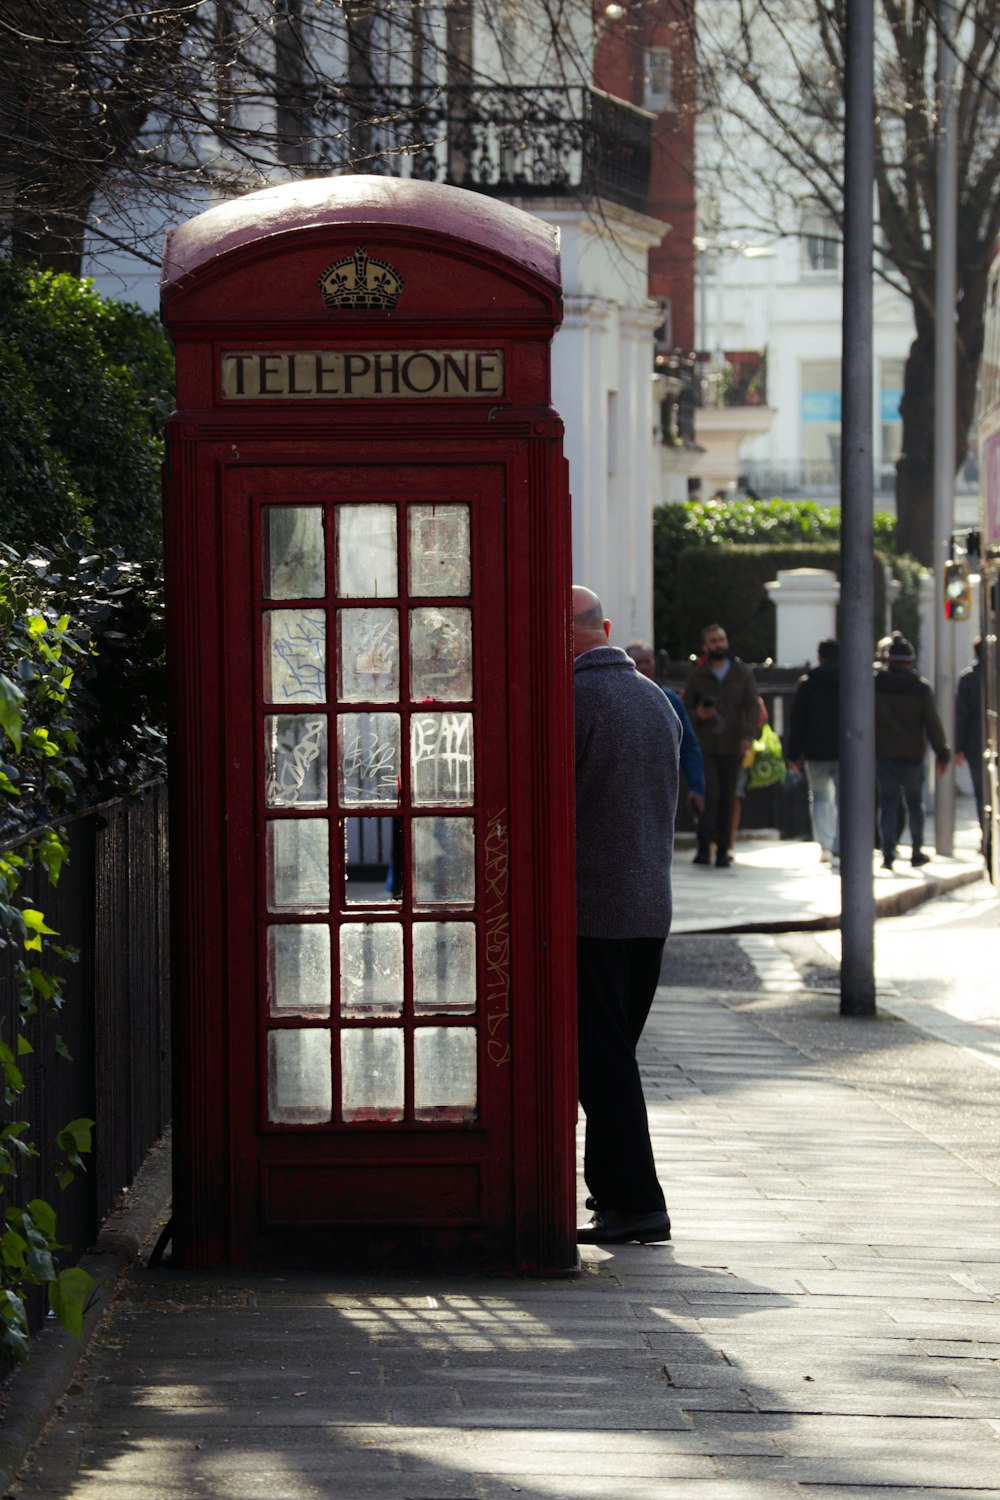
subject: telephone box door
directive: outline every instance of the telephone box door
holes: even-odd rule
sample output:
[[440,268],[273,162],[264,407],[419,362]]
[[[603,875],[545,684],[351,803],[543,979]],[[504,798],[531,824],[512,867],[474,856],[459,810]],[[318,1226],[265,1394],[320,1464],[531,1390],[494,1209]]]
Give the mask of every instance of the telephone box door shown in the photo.
[[484,1247],[513,1233],[511,1194],[511,1075],[507,1004],[508,927],[504,473],[501,465],[438,472],[422,468],[258,469],[233,474],[226,495],[227,757],[230,768],[230,1023],[235,1262],[268,1260],[270,1247],[330,1236],[368,1256],[374,1243],[419,1235],[414,1249],[436,1237],[483,1260]]

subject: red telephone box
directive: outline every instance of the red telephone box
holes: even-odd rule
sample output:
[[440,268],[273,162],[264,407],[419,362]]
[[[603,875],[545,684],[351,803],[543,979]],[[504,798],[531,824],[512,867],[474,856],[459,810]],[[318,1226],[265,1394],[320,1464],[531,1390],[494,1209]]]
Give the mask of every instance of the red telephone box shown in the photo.
[[560,423],[550,406],[550,341],[561,315],[557,241],[546,224],[483,196],[419,182],[345,176],[270,189],[208,211],[169,234],[165,247],[162,311],[176,347],[178,409],[169,423],[165,531],[173,727],[171,788],[176,1017],[175,1254],[183,1265],[465,1265],[505,1271],[563,1271],[576,1265],[574,1217],[575,1028],[569,504]]

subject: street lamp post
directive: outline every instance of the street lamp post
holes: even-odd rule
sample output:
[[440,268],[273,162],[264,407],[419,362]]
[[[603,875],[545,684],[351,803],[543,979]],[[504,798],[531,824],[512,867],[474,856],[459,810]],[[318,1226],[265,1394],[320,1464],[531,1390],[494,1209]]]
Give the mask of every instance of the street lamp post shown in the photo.
[[872,372],[874,116],[874,0],[847,0],[846,23],[843,340],[841,480],[842,486],[840,650],[840,831],[842,910],[841,1014],[875,1015],[874,937],[875,905],[872,869],[873,833],[875,825],[874,690],[872,659],[874,636],[873,445]]
[[[955,665],[955,634],[945,617],[944,564],[950,557],[954,523],[955,433],[957,179],[957,114],[954,84],[955,13],[953,0],[938,0],[937,39],[938,127],[937,150],[937,198],[934,243],[936,269],[935,310],[934,493],[935,579],[934,686],[937,705],[949,742],[954,736]],[[942,856],[953,855],[955,812],[955,783],[950,770],[937,778],[934,807],[936,851]]]

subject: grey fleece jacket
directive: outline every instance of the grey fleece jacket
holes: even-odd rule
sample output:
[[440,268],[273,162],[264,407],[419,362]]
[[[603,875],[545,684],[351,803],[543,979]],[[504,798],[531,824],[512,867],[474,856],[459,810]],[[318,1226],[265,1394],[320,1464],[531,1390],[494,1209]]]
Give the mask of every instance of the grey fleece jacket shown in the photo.
[[667,698],[653,682],[640,675],[623,649],[599,646],[577,658],[574,663],[578,936],[619,939],[667,937],[671,918],[671,862],[677,795],[681,724]]

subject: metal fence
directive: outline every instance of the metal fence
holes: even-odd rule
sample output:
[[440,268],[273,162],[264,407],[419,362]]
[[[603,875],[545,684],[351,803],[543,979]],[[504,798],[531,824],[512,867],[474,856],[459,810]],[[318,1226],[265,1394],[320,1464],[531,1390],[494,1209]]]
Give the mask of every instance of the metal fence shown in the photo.
[[[25,1203],[37,1195],[56,1204],[64,1264],[71,1264],[91,1243],[119,1193],[132,1181],[151,1145],[160,1137],[170,1117],[170,1059],[167,831],[167,787],[162,781],[127,799],[103,805],[65,823],[71,856],[55,889],[38,869],[21,891],[60,935],[60,942],[80,950],[77,964],[63,963],[65,1003],[59,1012],[44,1011],[32,1024],[33,1054],[22,1059],[26,1088],[19,1117],[26,1118],[41,1155],[25,1162],[16,1185],[16,1198]],[[57,1131],[71,1120],[84,1116],[95,1120],[94,1150],[86,1171],[63,1193],[55,1182],[51,1152]],[[17,1032],[17,999],[11,950],[0,951],[0,1034],[10,1040]],[[43,1313],[39,1298],[31,1310],[36,1324]]]

